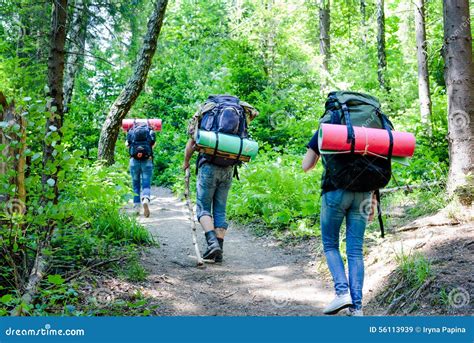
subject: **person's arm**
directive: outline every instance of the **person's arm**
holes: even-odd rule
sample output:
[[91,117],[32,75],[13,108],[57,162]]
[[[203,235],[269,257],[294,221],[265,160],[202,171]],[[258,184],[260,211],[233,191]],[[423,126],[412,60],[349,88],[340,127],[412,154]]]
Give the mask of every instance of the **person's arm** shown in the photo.
[[128,130],[125,143],[126,148],[127,147],[128,148],[130,144],[129,141],[130,137],[130,133]]
[[313,150],[314,149],[308,148],[302,163],[302,167],[305,173],[313,169],[316,165],[319,159],[319,155]]
[[153,149],[155,147],[156,143],[156,137],[155,132],[154,130],[150,130],[151,144],[151,148]]
[[306,172],[307,172],[313,169],[318,161],[320,156],[318,145],[318,131],[316,131],[311,140],[307,146],[307,151],[304,158],[302,162],[302,169]]
[[189,168],[190,166],[190,161],[193,154],[196,149],[195,148],[196,142],[193,140],[195,139],[190,138],[187,143],[186,145],[184,157],[183,170],[185,170]]

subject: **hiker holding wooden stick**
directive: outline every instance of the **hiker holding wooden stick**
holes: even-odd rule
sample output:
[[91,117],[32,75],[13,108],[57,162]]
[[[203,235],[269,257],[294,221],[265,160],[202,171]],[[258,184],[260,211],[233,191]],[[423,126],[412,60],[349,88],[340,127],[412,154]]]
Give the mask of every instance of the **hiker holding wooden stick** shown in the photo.
[[[228,225],[226,218],[226,208],[228,193],[231,187],[233,174],[238,177],[237,168],[243,161],[248,161],[252,152],[254,142],[247,139],[249,122],[255,118],[258,113],[253,107],[233,96],[227,95],[216,95],[209,98],[194,115],[188,128],[189,139],[186,146],[183,169],[189,170],[191,157],[195,151],[199,151],[196,167],[198,172],[197,185],[197,218],[204,230],[207,243],[207,249],[202,256],[206,260],[213,260],[221,263],[223,259],[223,249],[224,239]],[[199,144],[199,133],[202,129],[203,134],[212,132],[212,146]],[[236,150],[230,152],[235,146]]]

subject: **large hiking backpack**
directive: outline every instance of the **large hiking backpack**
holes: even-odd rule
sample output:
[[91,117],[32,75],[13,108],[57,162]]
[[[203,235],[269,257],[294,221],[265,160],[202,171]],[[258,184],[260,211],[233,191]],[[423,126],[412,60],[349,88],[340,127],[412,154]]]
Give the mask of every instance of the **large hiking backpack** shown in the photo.
[[[377,199],[378,217],[382,235],[384,238],[384,229],[380,204],[380,194],[379,189],[384,187],[389,183],[391,176],[391,160],[393,147],[392,124],[385,114],[381,111],[378,99],[372,96],[356,92],[340,91],[329,93],[325,106],[325,112],[320,120],[320,124],[325,123],[347,125],[347,143],[351,143],[351,154],[337,154],[323,155],[322,159],[325,167],[322,180],[323,188],[327,187],[360,192],[374,191]],[[390,145],[387,158],[367,155],[354,154],[355,138],[353,126],[358,126],[372,128],[379,128],[387,130],[390,141]]]
[[[235,135],[241,138],[248,138],[248,132],[247,121],[244,109],[240,104],[240,100],[236,97],[228,95],[214,95],[208,97],[206,103],[213,103],[215,106],[210,106],[210,110],[203,113],[200,123],[199,129],[219,133],[223,133],[231,135]],[[236,166],[242,163],[237,159],[217,156],[217,149],[214,154],[209,154],[201,153],[198,159],[198,167],[205,163],[209,163],[221,166]]]
[[[391,156],[393,141],[392,133],[393,125],[381,110],[379,101],[375,97],[361,93],[341,91],[330,93],[325,104],[326,111],[320,120],[320,124],[325,123],[347,125],[347,143],[351,143],[352,154],[339,154],[323,155],[323,162],[325,166],[325,172],[323,176],[323,186],[360,192],[373,191],[385,187],[391,179]],[[355,138],[353,126],[358,126],[372,128],[382,128],[387,130],[390,138],[390,147],[387,159],[371,155],[354,154]]]
[[135,122],[132,128],[130,129],[128,138],[129,142],[129,150],[130,156],[138,160],[146,160],[153,156],[152,146],[151,129],[148,123],[139,123]]

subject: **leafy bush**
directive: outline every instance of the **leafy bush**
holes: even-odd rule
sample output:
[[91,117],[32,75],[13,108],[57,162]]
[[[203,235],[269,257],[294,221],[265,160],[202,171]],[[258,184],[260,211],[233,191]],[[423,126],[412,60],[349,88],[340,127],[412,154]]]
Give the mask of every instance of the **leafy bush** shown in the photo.
[[260,156],[253,162],[240,170],[241,182],[235,182],[230,196],[228,208],[231,217],[244,221],[256,221],[261,220],[266,226],[281,229],[289,227],[296,233],[302,232],[312,233],[316,230],[313,225],[318,221],[320,201],[319,203],[320,192],[319,181],[321,169],[317,169],[315,173],[305,174],[301,168],[301,159],[297,156],[279,154],[271,152]]

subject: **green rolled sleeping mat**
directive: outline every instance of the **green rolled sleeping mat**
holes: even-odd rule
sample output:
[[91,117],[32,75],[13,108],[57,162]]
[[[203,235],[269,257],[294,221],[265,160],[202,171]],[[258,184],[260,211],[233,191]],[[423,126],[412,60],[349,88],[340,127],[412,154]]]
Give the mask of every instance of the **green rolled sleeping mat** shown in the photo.
[[[238,156],[241,144],[241,140],[238,136],[221,133],[217,133],[219,142],[217,149],[218,153],[222,153],[227,156],[231,155]],[[216,146],[216,133],[212,131],[199,130],[198,133],[196,143],[201,150],[206,153],[213,152]],[[246,138],[242,140],[242,150],[241,154],[242,160],[247,161],[251,158],[254,158],[258,152],[258,143],[255,141]]]

